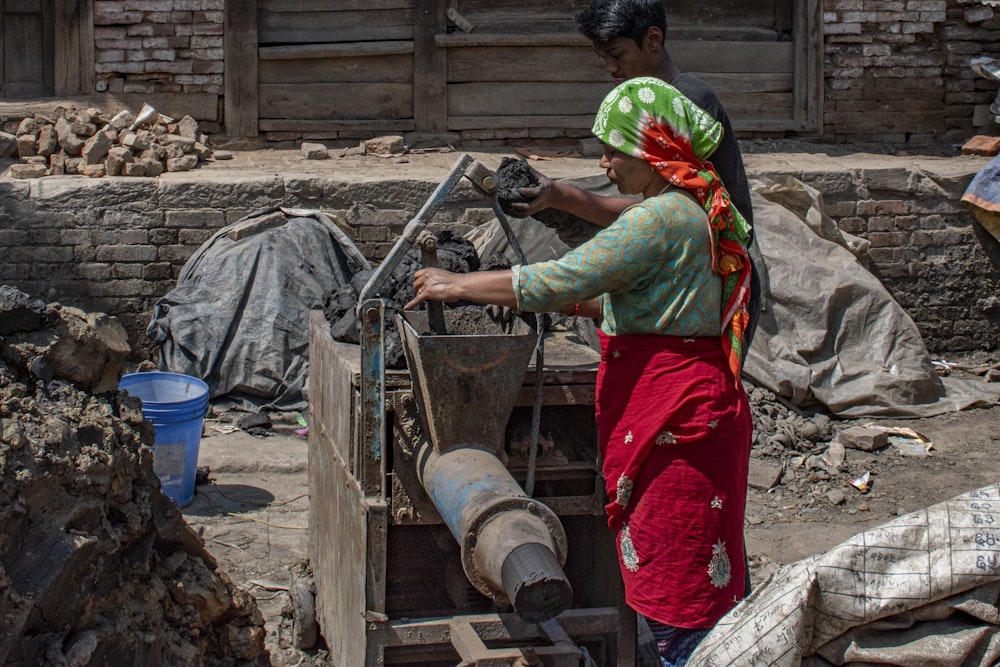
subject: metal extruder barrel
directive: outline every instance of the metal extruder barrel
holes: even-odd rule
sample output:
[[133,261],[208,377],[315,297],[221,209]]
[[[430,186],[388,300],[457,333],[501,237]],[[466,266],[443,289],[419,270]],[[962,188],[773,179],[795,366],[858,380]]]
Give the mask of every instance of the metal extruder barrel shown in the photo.
[[[526,494],[500,459],[506,425],[534,347],[534,336],[525,324],[522,333],[493,335],[488,317],[477,319],[467,311],[460,314],[446,311],[448,335],[433,335],[428,329],[425,312],[407,312],[398,321],[422,421],[429,438],[414,454],[419,479],[461,548],[463,567],[471,583],[482,593],[498,601],[511,603],[516,613],[527,621],[543,622],[561,613],[572,604],[572,588],[562,568],[566,558],[566,536],[560,521],[551,509]],[[469,335],[457,332],[471,329],[480,332]]]

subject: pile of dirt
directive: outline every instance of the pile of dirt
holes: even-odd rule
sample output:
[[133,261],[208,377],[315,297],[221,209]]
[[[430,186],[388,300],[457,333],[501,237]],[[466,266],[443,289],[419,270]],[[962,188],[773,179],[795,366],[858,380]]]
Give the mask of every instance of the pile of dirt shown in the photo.
[[[412,285],[414,273],[422,267],[421,252],[417,249],[411,249],[404,255],[378,288],[378,295],[385,299],[385,364],[387,368],[400,369],[407,367],[401,339],[396,329],[395,317],[414,296]],[[335,341],[360,344],[361,329],[357,309],[359,295],[376,270],[364,270],[356,273],[347,284],[339,286],[324,297],[324,317],[331,325],[331,335]],[[473,243],[450,231],[445,230],[435,233],[437,245],[437,261],[440,268],[456,273],[469,273],[483,268]]]
[[266,665],[263,619],[253,599],[220,573],[198,534],[186,524],[176,504],[161,493],[152,465],[153,427],[142,418],[141,401],[115,389],[129,351],[122,326],[115,318],[44,303],[7,286],[0,288],[0,533],[0,663],[27,665]]

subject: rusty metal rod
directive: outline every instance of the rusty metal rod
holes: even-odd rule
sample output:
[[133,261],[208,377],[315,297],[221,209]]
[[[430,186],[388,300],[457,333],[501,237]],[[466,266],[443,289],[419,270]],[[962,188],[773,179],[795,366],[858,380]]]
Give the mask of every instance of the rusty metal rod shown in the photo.
[[[438,268],[437,239],[432,233],[424,232],[418,240],[418,244],[421,250],[422,264],[425,268]],[[428,315],[428,325],[432,333],[444,336],[447,332],[443,306],[442,302],[432,301],[425,302]]]
[[438,186],[413,219],[409,221],[400,237],[361,290],[358,299],[359,304],[376,295],[384,282],[393,271],[415,242],[418,236],[452,191],[465,175],[466,170],[474,161],[472,157],[463,153],[456,162],[446,178]]

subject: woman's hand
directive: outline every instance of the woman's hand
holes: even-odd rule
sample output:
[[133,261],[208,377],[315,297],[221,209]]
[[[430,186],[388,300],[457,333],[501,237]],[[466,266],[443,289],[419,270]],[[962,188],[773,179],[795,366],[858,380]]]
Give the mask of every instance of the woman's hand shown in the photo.
[[410,309],[427,301],[435,301],[451,303],[461,301],[512,307],[516,305],[511,279],[513,274],[510,270],[488,271],[477,271],[470,273],[454,273],[434,267],[417,270],[413,277],[414,299],[404,306],[404,309]]
[[574,316],[583,317],[597,320],[601,319],[602,312],[601,307],[601,302],[600,298],[595,298],[590,300],[579,302],[571,315]]
[[463,275],[436,268],[424,268],[414,273],[413,287],[415,295],[414,299],[405,305],[403,309],[408,310],[427,301],[454,302],[462,298],[459,287],[460,282]]

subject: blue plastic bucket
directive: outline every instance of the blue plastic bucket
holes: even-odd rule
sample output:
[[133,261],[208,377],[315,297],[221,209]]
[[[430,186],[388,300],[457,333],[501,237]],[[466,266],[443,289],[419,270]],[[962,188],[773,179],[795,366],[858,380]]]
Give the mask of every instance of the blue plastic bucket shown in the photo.
[[159,479],[163,493],[174,500],[182,508],[193,500],[198,456],[204,418],[208,410],[209,386],[200,379],[182,374],[156,371],[123,375],[118,388],[141,400],[143,416],[154,425],[155,439],[153,448],[154,471]]

